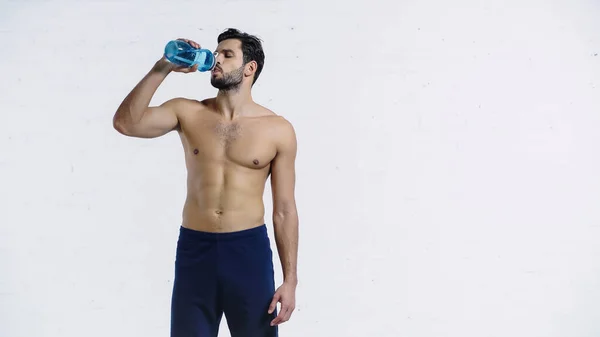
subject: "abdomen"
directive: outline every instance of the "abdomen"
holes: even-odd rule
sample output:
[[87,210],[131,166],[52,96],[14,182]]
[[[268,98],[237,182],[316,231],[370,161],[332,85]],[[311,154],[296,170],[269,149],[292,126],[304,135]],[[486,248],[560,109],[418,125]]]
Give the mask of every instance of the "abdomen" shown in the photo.
[[264,186],[268,171],[264,170],[255,170],[230,163],[211,162],[213,163],[201,165],[197,163],[197,167],[191,167],[188,172],[187,197],[183,212],[183,226],[192,229],[215,232],[226,232],[247,229],[264,224],[264,207],[263,200]]

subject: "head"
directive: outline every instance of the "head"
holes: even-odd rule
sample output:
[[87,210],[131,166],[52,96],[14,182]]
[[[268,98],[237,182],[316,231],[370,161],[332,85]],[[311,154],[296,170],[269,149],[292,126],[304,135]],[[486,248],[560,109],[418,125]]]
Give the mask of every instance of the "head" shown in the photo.
[[263,68],[264,62],[264,54],[260,39],[254,36],[240,31],[236,29],[230,28],[219,35],[217,39],[218,45],[215,51],[216,63],[211,75],[211,84],[218,89],[227,91],[239,89],[242,86],[252,87],[258,78]]

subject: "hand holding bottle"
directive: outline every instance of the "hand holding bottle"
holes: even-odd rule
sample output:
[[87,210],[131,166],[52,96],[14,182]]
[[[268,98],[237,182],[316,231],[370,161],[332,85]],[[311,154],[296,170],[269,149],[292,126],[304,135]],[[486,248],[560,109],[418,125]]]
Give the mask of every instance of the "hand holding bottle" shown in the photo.
[[215,64],[215,57],[211,51],[207,49],[202,49],[199,43],[188,39],[181,38],[169,41],[165,47],[163,58],[175,66],[168,67],[173,71],[188,73],[198,71],[205,72],[212,69]]
[[[191,73],[197,71],[199,65],[195,64],[191,67],[188,65],[180,63],[182,62],[177,63],[171,62],[168,57],[172,57],[172,55],[167,55],[166,50],[165,52],[159,61],[156,62],[155,66],[155,70],[162,72],[170,72]],[[173,41],[182,41],[188,44],[194,48],[201,48],[197,42],[187,39],[179,38]]]
[[[187,67],[183,65],[179,66],[177,66],[172,70],[176,72],[188,73],[197,71],[197,70],[199,66],[200,65],[196,64],[191,67]],[[176,40],[185,42],[195,48],[199,49],[202,47],[197,42],[187,39],[183,38],[179,38]]]
[[163,56],[159,61],[158,60],[153,69],[159,72],[166,72],[166,73],[170,72],[191,73],[196,71],[198,67],[197,65],[193,66],[194,67],[181,66],[174,64],[170,62]]

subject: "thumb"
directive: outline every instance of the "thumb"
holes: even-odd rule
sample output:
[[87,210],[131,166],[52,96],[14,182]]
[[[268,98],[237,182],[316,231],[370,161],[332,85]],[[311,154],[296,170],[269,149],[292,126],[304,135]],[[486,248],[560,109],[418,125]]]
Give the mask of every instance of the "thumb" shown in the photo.
[[276,292],[273,298],[269,307],[268,312],[270,314],[273,312],[276,307],[278,300],[279,302],[280,296],[279,292]]

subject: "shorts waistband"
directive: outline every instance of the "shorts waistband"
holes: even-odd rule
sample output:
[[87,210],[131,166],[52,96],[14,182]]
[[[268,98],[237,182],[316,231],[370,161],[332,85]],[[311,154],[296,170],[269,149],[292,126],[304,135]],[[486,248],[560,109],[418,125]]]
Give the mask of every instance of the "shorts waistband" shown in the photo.
[[256,227],[238,231],[230,232],[211,232],[195,230],[180,226],[180,235],[184,235],[191,238],[203,240],[229,240],[252,237],[259,235],[267,235],[267,231],[266,224],[261,225]]

